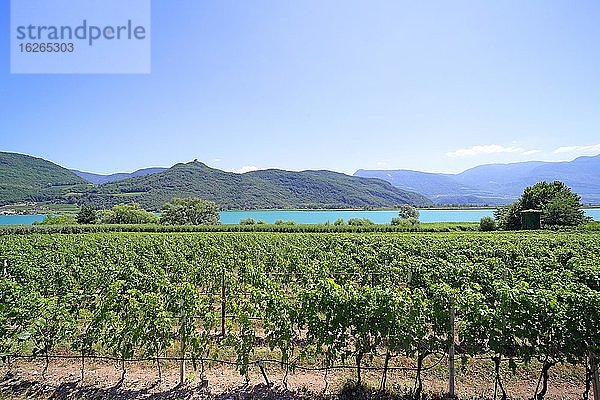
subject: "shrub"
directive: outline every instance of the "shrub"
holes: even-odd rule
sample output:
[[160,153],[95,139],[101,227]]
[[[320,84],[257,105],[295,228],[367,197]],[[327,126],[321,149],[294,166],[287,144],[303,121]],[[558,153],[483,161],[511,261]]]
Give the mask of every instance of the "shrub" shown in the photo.
[[61,214],[59,215],[47,215],[44,219],[39,225],[77,225],[77,220],[74,215],[66,214]]
[[275,223],[275,225],[295,225],[295,223],[294,221],[290,221],[276,220]]
[[374,223],[370,220],[366,218],[352,218],[348,220],[348,225],[355,226],[361,226],[374,225]]
[[394,217],[393,219],[392,217],[391,225],[401,228],[403,230],[413,231],[418,229],[420,224],[420,221],[416,218],[413,217],[409,218],[404,218]]
[[493,231],[497,229],[496,224],[496,222],[491,217],[487,216],[480,219],[479,230],[485,232],[489,231]]

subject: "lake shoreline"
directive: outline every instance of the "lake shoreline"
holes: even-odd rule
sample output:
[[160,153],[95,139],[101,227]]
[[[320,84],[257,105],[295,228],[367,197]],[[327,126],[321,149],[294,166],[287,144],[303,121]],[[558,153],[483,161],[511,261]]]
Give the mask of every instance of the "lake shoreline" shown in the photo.
[[[251,219],[257,222],[263,222],[267,224],[274,224],[279,221],[284,222],[291,221],[296,224],[332,224],[341,219],[347,221],[353,218],[370,220],[376,224],[390,224],[392,219],[398,216],[398,210],[354,210],[350,209],[340,210],[332,210],[328,209],[320,210],[286,210],[254,210],[236,211],[232,210],[220,211],[220,223],[231,225],[239,224],[241,220]],[[494,208],[450,209],[428,208],[419,210],[421,223],[477,223],[484,217],[494,217]],[[51,211],[42,214],[24,215],[0,215],[0,225],[30,225],[36,222],[41,222],[45,216],[57,213]],[[600,208],[584,208],[585,214],[600,222]]]

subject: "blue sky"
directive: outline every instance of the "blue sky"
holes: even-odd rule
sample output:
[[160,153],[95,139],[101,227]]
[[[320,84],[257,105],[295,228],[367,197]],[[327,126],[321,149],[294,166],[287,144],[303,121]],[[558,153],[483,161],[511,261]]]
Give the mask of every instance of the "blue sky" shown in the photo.
[[153,0],[152,5],[152,73],[145,75],[10,75],[10,12],[8,1],[0,2],[0,150],[37,155],[67,167],[101,173],[125,171],[198,159],[216,168],[236,171],[270,167],[289,169],[329,169],[349,173],[359,169],[413,169],[435,172],[456,172],[482,163],[533,160],[567,160],[600,152],[600,1],[324,1]]

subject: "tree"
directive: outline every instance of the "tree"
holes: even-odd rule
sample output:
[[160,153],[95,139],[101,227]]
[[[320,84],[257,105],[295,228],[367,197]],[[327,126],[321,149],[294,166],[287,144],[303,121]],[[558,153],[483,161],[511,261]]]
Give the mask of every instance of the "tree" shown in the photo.
[[411,205],[407,204],[404,204],[399,207],[399,215],[400,219],[405,219],[414,218],[418,220],[419,218],[419,213],[418,209]]
[[514,230],[521,229],[521,211],[532,209],[542,210],[542,224],[546,226],[576,226],[586,222],[587,220],[583,211],[580,196],[573,192],[563,182],[557,181],[550,183],[544,181],[536,184],[525,189],[521,198],[514,203],[496,210],[494,214],[499,228],[507,230]]
[[547,203],[542,207],[543,213],[544,223],[548,225],[574,226],[579,225],[587,221],[584,212],[581,208],[581,204],[578,196],[568,196],[561,193]]
[[163,206],[161,210],[161,223],[171,225],[214,225],[218,223],[219,219],[219,207],[216,203],[204,200],[194,197],[188,197],[186,198],[174,198]]
[[96,210],[91,206],[87,205],[82,205],[77,216],[77,222],[80,224],[94,224],[96,223],[98,218]]
[[113,206],[111,210],[102,210],[100,213],[100,219],[103,224],[144,224],[159,223],[159,217],[155,214],[142,209],[139,204],[135,203],[123,204],[124,203]]
[[516,202],[509,205],[505,206],[499,208],[494,211],[494,216],[497,222],[498,228],[505,230],[517,230],[521,228],[521,222],[520,211],[523,210],[520,200]]
[[48,225],[77,225],[77,220],[73,215],[67,214],[62,214],[58,215],[47,215],[41,223],[35,223],[33,224]]

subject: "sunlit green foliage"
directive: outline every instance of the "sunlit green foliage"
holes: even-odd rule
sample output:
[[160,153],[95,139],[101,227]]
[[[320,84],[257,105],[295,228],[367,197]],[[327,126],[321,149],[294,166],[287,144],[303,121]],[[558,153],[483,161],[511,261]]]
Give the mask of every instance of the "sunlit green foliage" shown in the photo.
[[70,214],[61,214],[57,215],[48,215],[38,224],[43,225],[76,225],[77,221],[76,217]]
[[219,219],[219,206],[215,203],[203,200],[199,198],[191,197],[186,198],[174,198],[162,207],[160,219],[161,223],[169,225],[213,225],[218,223]]
[[490,217],[482,217],[480,221],[479,228],[479,230],[484,232],[493,231],[497,229],[496,223],[495,220]]
[[[353,362],[358,377],[371,359],[383,353],[392,359],[404,355],[416,360],[417,378],[430,354],[445,352],[449,343],[449,309],[455,309],[458,333],[457,346],[466,357],[471,356],[542,362],[542,381],[547,383],[544,374],[557,363],[585,364],[588,354],[600,355],[600,235],[593,233],[473,233],[437,234],[349,234],[125,233],[104,233],[77,235],[46,235],[0,236],[0,260],[6,260],[6,268],[0,279],[0,353],[31,352],[41,356],[52,352],[57,344],[69,345],[84,357],[94,351],[124,359],[140,356],[160,357],[179,348],[186,357],[203,358],[212,350],[232,350],[240,373],[246,374],[255,357],[256,335],[263,335],[269,347],[279,353],[282,361],[318,360],[324,366]],[[227,290],[226,307],[228,317],[224,339],[211,334],[220,331],[220,312],[212,305],[220,303],[223,281]]]
[[142,209],[139,204],[134,203],[126,204],[121,203],[114,206],[109,210],[102,210],[99,212],[100,222],[104,224],[157,224],[159,221],[159,217],[155,214]]

